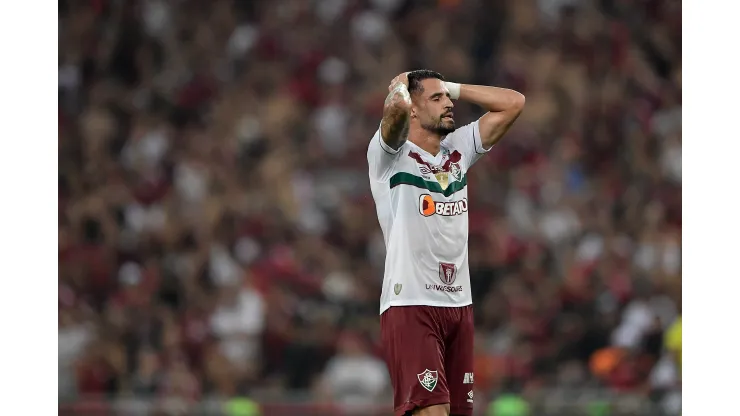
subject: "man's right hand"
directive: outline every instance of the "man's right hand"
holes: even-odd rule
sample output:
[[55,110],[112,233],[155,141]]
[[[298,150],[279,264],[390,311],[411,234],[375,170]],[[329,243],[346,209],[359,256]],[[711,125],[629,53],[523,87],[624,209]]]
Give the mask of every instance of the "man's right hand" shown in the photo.
[[407,71],[393,78],[389,86],[389,93],[385,101],[383,112],[383,118],[381,122],[381,136],[383,141],[393,149],[399,149],[402,144],[406,141],[406,137],[408,130],[411,105],[411,98],[407,89],[408,85]]
[[403,83],[407,87],[409,86],[408,75],[409,72],[404,72],[395,77],[391,82],[388,88],[389,91],[392,91],[399,83]]

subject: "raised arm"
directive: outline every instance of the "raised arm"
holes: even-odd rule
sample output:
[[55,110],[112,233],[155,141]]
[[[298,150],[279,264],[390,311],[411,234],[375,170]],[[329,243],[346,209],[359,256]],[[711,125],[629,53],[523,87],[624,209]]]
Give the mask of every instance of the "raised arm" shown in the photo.
[[521,113],[524,107],[525,101],[525,96],[514,90],[489,86],[449,83],[445,83],[454,99],[457,94],[461,100],[473,103],[489,111],[479,119],[479,127],[481,143],[484,149],[488,149],[501,139]]
[[408,82],[407,73],[403,73],[392,80],[389,89],[389,93],[385,101],[381,126],[381,138],[387,145],[393,149],[399,149],[404,143],[407,137],[411,104],[411,98],[408,89]]

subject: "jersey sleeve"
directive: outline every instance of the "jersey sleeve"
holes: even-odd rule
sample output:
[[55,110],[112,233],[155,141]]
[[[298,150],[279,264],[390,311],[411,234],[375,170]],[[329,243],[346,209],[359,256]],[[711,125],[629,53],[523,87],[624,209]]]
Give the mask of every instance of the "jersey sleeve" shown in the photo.
[[490,149],[484,149],[480,136],[479,125],[479,121],[477,120],[469,124],[462,126],[446,136],[443,142],[450,148],[459,150],[463,156],[463,164],[466,171],[469,168],[481,157],[487,153]]
[[371,141],[368,147],[367,157],[369,168],[369,173],[370,177],[378,181],[383,182],[388,180],[393,172],[394,168],[402,153],[406,145],[405,143],[396,150],[387,145],[381,137],[380,127],[378,128]]

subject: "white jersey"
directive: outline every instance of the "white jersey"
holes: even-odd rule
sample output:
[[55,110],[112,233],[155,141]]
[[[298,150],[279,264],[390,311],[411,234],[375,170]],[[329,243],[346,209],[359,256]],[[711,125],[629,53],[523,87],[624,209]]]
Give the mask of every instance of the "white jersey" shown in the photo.
[[447,307],[458,307],[472,304],[468,259],[468,224],[467,171],[487,150],[483,148],[480,138],[479,125],[477,121],[457,129],[442,140],[440,152],[434,156],[407,140],[398,150],[391,149],[381,138],[380,129],[376,132],[369,145],[367,154],[371,188],[386,247],[385,271],[380,304],[380,314],[392,306],[421,305]]

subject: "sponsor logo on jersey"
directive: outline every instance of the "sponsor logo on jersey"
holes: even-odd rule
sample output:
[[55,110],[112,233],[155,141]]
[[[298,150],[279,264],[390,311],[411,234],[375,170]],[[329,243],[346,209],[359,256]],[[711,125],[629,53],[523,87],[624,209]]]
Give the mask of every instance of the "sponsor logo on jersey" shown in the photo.
[[428,217],[433,215],[452,216],[462,215],[468,211],[468,205],[466,197],[458,201],[442,202],[434,201],[431,195],[427,194],[421,194],[419,200],[419,213],[425,217]]
[[439,262],[439,277],[442,282],[447,285],[452,285],[456,279],[457,274],[456,265],[451,263],[445,263]]
[[474,382],[474,378],[473,374],[475,373],[470,372],[472,373],[465,373],[464,376],[463,384],[473,384]]
[[425,284],[426,290],[430,290],[453,293],[463,292],[463,286],[460,285],[456,286],[452,286],[456,279],[457,273],[456,265],[451,263],[443,263],[439,262],[439,277],[443,285],[429,284]]
[[434,390],[437,384],[438,378],[438,372],[426,369],[425,371],[417,375],[418,380],[423,387],[430,392]]
[[423,179],[429,181],[433,180],[431,168],[430,170],[427,166],[419,165],[420,174]]
[[397,295],[399,295],[402,289],[402,284],[398,283],[397,282],[394,286],[394,293]]
[[429,290],[439,291],[443,292],[452,293],[462,292],[463,290],[463,286],[452,286],[444,285],[430,284],[426,284],[426,289]]
[[422,173],[424,175],[428,175],[432,173],[432,170],[428,167],[424,165],[420,165],[419,167],[420,173]]

